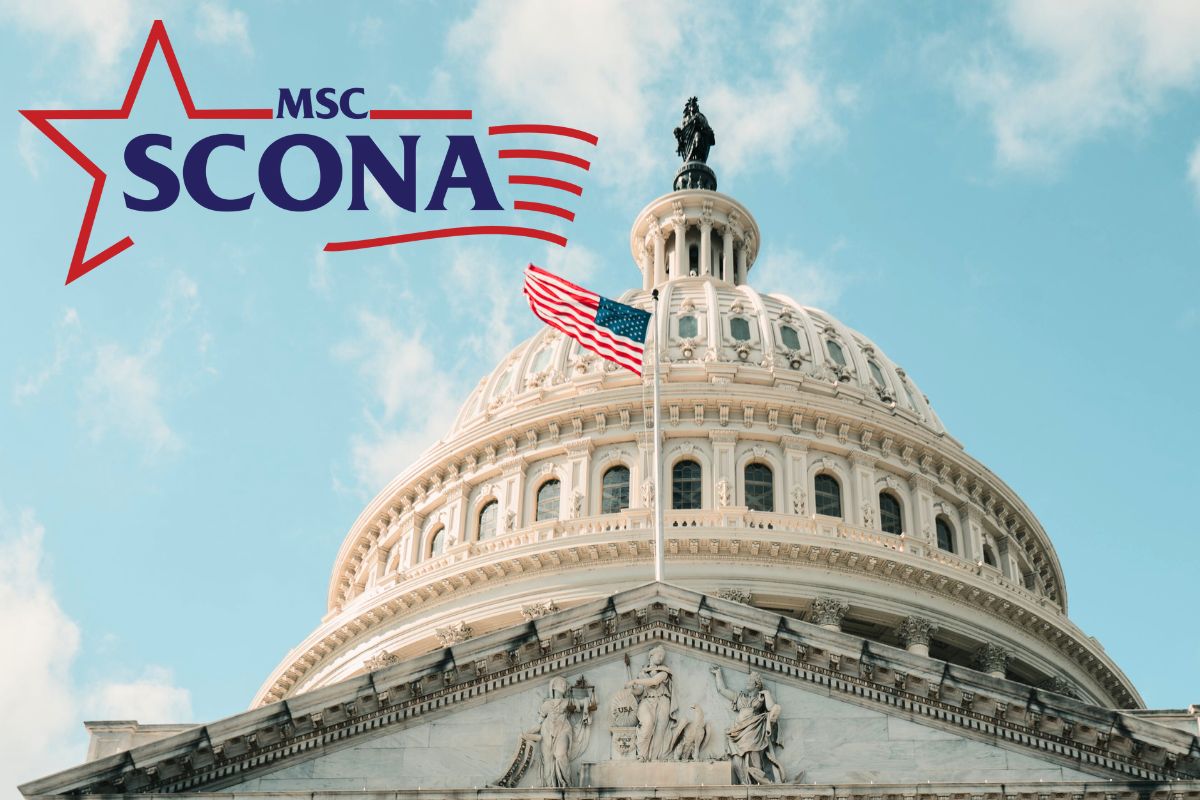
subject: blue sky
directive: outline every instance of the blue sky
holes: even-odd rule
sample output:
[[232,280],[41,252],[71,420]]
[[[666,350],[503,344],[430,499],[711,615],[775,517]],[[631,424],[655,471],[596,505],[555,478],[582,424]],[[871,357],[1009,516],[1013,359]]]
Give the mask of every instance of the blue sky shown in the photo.
[[[954,435],[1025,498],[1054,540],[1066,573],[1072,618],[1126,670],[1152,707],[1200,703],[1200,616],[1194,612],[1200,529],[1193,506],[1200,438],[1192,421],[1200,340],[1200,7],[1186,3],[736,5],[486,3],[150,3],[0,0],[0,99],[11,115],[0,127],[0,201],[6,245],[0,293],[0,635],[11,654],[0,668],[0,717],[7,721],[0,745],[18,767],[0,769],[5,786],[81,760],[81,718],[209,719],[241,711],[275,663],[320,620],[332,557],[359,509],[399,468],[443,432],[460,400],[505,351],[537,329],[520,296],[521,267],[531,260],[613,295],[638,282],[626,241],[635,213],[669,186],[676,161],[671,133],[685,97],[696,93],[718,136],[710,161],[722,185],[756,213],[764,238],[751,283],[824,307],[873,338],[917,379]],[[290,214],[264,206],[218,218],[185,200],[159,215],[126,211],[119,193],[145,189],[124,171],[120,154],[130,136],[153,129],[185,143],[230,124],[186,121],[158,57],[128,123],[65,123],[62,130],[112,174],[97,220],[92,252],[130,233],[136,246],[70,286],[62,285],[90,185],[83,172],[16,114],[18,108],[119,106],[152,19],[164,19],[198,106],[273,106],[279,86],[362,86],[377,105],[474,108],[473,134],[496,122],[559,122],[599,134],[585,186],[567,250],[521,241],[468,240],[322,255],[324,241],[411,230],[408,215],[375,202],[373,211]],[[335,140],[362,129],[333,122],[247,124],[248,153],[217,162],[213,180],[228,191],[252,191],[256,153],[284,130],[314,130]],[[422,133],[420,196],[429,191],[451,123],[380,123],[379,131]],[[447,220],[471,219],[460,197]],[[506,169],[486,152],[494,176]]]

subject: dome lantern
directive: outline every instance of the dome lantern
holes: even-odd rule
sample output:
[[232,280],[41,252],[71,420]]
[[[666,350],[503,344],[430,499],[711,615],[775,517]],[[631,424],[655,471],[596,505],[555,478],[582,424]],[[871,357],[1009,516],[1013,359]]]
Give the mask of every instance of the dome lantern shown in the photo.
[[755,259],[760,241],[758,225],[748,210],[734,199],[718,192],[716,174],[706,163],[710,149],[715,143],[715,136],[705,116],[700,112],[697,98],[691,97],[685,106],[682,124],[674,130],[678,153],[685,161],[675,175],[672,192],[656,199],[640,212],[631,231],[631,252],[643,276],[642,288],[648,290],[674,279],[688,277],[705,277],[735,285],[744,284]]

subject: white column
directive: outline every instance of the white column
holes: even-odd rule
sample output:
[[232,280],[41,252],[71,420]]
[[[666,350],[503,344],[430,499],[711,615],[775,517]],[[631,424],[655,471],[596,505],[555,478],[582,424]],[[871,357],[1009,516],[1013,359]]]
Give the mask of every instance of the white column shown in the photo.
[[718,276],[721,280],[731,280],[731,274],[734,262],[733,237],[732,231],[730,226],[726,225],[723,231],[723,258],[722,267]]
[[687,275],[688,263],[685,240],[687,227],[686,223],[680,218],[675,218],[674,221],[675,244],[674,251],[675,256],[674,261],[674,266],[675,274],[669,277],[673,278]]
[[710,431],[710,439],[713,444],[713,473],[712,480],[714,507],[721,507],[721,481],[726,482],[725,493],[728,505],[736,504],[736,494],[737,479],[734,461],[734,450],[737,438],[736,432],[728,430]]
[[878,522],[876,508],[877,503],[874,493],[874,482],[875,478],[874,459],[869,455],[862,453],[853,453],[850,458],[853,472],[853,483],[854,507],[851,514],[847,516],[853,523],[863,527],[876,528]]
[[783,485],[785,492],[783,503],[776,506],[781,512],[805,516],[809,514],[807,467],[808,450],[806,441],[797,436],[785,436],[780,440],[784,450],[784,466]]
[[911,496],[913,497],[913,518],[919,538],[926,543],[930,551],[935,550],[937,546],[933,506],[933,484],[929,479],[920,473],[916,472],[910,475]]
[[742,285],[745,281],[746,273],[747,251],[745,240],[739,242],[736,255],[736,262],[733,281],[735,285]]
[[665,238],[660,228],[656,224],[651,232],[653,239],[654,261],[654,274],[652,287],[664,283],[667,279],[667,275],[665,251]]
[[[588,486],[590,470],[590,456],[594,446],[590,439],[567,444],[568,468],[567,479],[563,485],[563,491],[560,497],[560,518],[568,519],[588,515]],[[581,504],[577,510],[576,501]]]
[[711,263],[712,259],[711,244],[711,240],[712,224],[710,220],[704,220],[701,225],[700,266],[700,275],[707,275],[711,273]]

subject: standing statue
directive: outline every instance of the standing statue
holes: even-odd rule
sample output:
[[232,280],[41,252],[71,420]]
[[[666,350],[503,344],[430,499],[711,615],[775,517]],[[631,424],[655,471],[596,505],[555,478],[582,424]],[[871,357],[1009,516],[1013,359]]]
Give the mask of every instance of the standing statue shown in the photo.
[[[570,762],[576,759],[586,749],[590,736],[591,709],[584,704],[579,704],[567,696],[568,683],[563,677],[557,677],[551,681],[549,697],[543,702],[539,711],[540,721],[537,727],[527,732],[531,737],[536,736],[540,742],[542,785],[546,787],[567,787],[572,785],[570,778]],[[571,715],[578,715],[582,718],[577,725],[572,723]]]
[[686,162],[696,161],[706,163],[710,148],[715,144],[715,135],[704,114],[700,112],[697,98],[693,95],[685,104],[681,126],[674,129],[674,134],[677,141],[677,153]]
[[730,701],[737,716],[736,720],[726,733],[733,769],[735,781],[740,784],[785,783],[785,773],[775,751],[778,746],[778,721],[782,710],[765,688],[759,673],[751,672],[745,689],[738,691],[727,689],[720,666],[713,665],[710,670],[714,676],[718,693]]
[[673,696],[673,672],[664,664],[666,653],[664,647],[658,646],[650,651],[648,663],[640,672],[638,677],[630,679],[625,686],[639,699],[637,710],[637,756],[640,761],[665,761],[671,758],[672,734],[677,714]]
[[562,788],[574,785],[570,764],[584,752],[590,740],[591,715],[595,708],[593,690],[580,678],[576,684],[573,696],[566,680],[556,676],[550,683],[550,695],[540,704],[538,724],[522,732],[517,750],[507,771],[494,785],[504,787],[516,787],[537,755],[541,758],[541,786],[549,788]]

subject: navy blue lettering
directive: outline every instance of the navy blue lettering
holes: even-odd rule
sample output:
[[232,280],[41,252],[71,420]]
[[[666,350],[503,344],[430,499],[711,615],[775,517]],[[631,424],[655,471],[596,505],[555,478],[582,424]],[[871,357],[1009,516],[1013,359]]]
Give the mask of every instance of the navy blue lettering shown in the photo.
[[400,136],[403,145],[404,161],[403,174],[399,173],[371,137],[363,135],[352,135],[348,137],[351,148],[351,165],[352,181],[350,210],[368,210],[365,200],[365,174],[369,173],[393,202],[399,207],[410,212],[416,211],[416,152],[419,135]]
[[[450,135],[448,149],[426,210],[445,210],[445,199],[448,189],[459,188],[471,190],[474,201],[473,210],[504,210],[497,198],[476,142],[473,136],[459,135]],[[463,176],[455,176],[455,170],[461,162],[463,169]]]
[[152,159],[148,153],[150,147],[163,147],[170,151],[172,144],[171,138],[163,134],[147,133],[133,138],[126,146],[124,156],[126,166],[132,174],[152,184],[157,190],[154,197],[143,199],[124,193],[125,205],[131,210],[152,212],[167,209],[175,202],[181,192],[178,179],[171,168]]
[[369,116],[367,112],[356,112],[351,108],[350,99],[354,94],[366,96],[364,88],[351,88],[342,93],[340,103],[340,107],[342,115],[354,119],[363,119]]
[[[335,147],[323,138],[308,134],[293,134],[279,138],[265,149],[259,163],[259,182],[264,195],[271,203],[284,210],[300,212],[318,209],[330,202],[339,190],[342,179],[342,165]],[[296,146],[308,149],[316,159],[319,179],[317,188],[309,198],[301,199],[293,197],[286,189],[281,172],[283,159],[287,152]]]
[[311,119],[313,115],[312,108],[311,88],[301,88],[297,95],[293,95],[292,90],[285,88],[279,88],[279,100],[276,117],[281,119],[286,114],[293,118],[302,117],[306,119]]
[[216,134],[201,139],[190,150],[185,158],[183,169],[183,181],[188,194],[201,206],[210,210],[223,212],[242,211],[250,208],[254,196],[253,193],[237,198],[222,198],[213,191],[208,180],[207,170],[209,159],[213,151],[219,147],[233,147],[239,150],[245,151],[245,138],[239,134]]
[[329,87],[318,89],[316,96],[317,103],[321,109],[316,112],[317,119],[329,119],[337,116],[339,106],[337,101],[334,97],[336,94],[336,89]]

